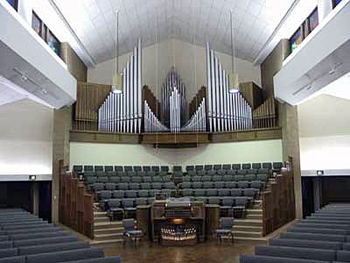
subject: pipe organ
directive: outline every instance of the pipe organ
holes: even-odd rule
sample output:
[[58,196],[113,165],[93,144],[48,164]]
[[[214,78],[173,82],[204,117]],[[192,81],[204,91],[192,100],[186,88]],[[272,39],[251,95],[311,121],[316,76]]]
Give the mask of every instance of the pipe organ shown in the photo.
[[144,101],[144,131],[149,133],[156,132],[168,132],[169,130],[166,126],[162,124],[155,114],[153,112],[146,101]]
[[[208,43],[206,48],[207,86],[201,88],[191,102],[187,106],[185,86],[175,69],[171,69],[162,85],[160,103],[147,86],[142,87],[141,78],[141,41],[140,39],[123,71],[123,90],[121,94],[106,90],[105,95],[100,100],[105,98],[98,108],[98,131],[125,133],[139,133],[144,132],[148,133],[169,132],[173,133],[186,132],[226,132],[230,131],[272,127],[276,126],[277,117],[274,98],[270,98],[260,105],[262,96],[262,90],[257,86],[253,91],[248,82],[246,89],[236,93],[229,93],[228,74],[223,68],[218,58]],[[77,116],[82,117],[86,107],[82,104],[82,94],[87,92],[87,87],[80,87],[78,95]],[[88,114],[93,119],[97,117],[92,114]],[[89,112],[95,110],[90,106]],[[187,119],[188,111],[189,109],[189,119]],[[94,101],[99,101],[95,97]]]
[[181,99],[181,95],[178,91],[176,87],[175,87],[173,91],[172,91],[169,99],[170,117],[170,131],[173,132],[179,132],[181,127],[181,116],[182,110],[181,105],[182,107]]
[[275,99],[273,97],[269,97],[268,99],[253,111],[253,120],[254,128],[264,128],[275,127],[276,125],[277,114],[276,113]]
[[206,132],[206,121],[207,123],[206,115],[206,111],[205,98],[203,98],[201,103],[200,103],[198,108],[196,112],[192,115],[188,122],[181,128],[181,131],[188,132]]
[[240,93],[229,93],[228,81],[228,77],[225,70],[223,70],[218,58],[216,57],[214,52],[210,47],[209,43],[207,43],[206,53],[207,71],[207,96],[208,106],[207,104],[208,124],[209,132],[224,132],[238,130],[250,129],[253,127],[252,118],[252,108]]
[[[185,93],[185,86],[180,77],[177,73],[173,67],[168,74],[166,79],[162,86],[161,93],[163,123],[168,127],[169,127],[172,132],[177,132],[172,129],[176,129],[174,125],[181,126],[185,123],[186,119],[186,113],[187,105]],[[180,105],[176,110],[179,110],[178,114],[180,115],[176,118],[174,114],[175,114],[173,106],[175,106],[175,103]],[[177,97],[177,101],[172,101]],[[177,123],[179,117],[180,124]],[[174,93],[176,89],[176,96]],[[171,117],[173,118],[171,121]]]
[[141,133],[142,117],[142,99],[141,68],[141,40],[139,40],[138,45],[134,48],[133,53],[123,70],[123,94],[116,94],[111,91],[98,110],[98,130],[101,131],[113,132],[130,133]]

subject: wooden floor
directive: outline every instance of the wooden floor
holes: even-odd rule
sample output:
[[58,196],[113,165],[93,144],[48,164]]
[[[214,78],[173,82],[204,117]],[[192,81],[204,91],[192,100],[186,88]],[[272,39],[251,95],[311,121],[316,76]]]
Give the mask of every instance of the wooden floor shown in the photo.
[[122,244],[100,246],[104,249],[106,256],[120,255],[123,259],[123,263],[195,263],[204,263],[208,262],[213,263],[239,263],[239,254],[253,254],[254,250],[254,245],[252,244],[237,243],[233,244],[228,243],[222,244],[218,244],[215,242],[208,242],[197,244],[196,246],[184,247],[164,247],[157,244],[151,244],[145,241],[140,247],[134,248],[128,243],[124,248]]

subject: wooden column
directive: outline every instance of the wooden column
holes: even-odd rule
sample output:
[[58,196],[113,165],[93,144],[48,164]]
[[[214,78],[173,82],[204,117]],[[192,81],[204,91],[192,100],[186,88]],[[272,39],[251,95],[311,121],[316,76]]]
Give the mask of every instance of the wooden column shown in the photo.
[[151,219],[150,215],[151,207],[150,205],[142,205],[137,207],[136,217],[138,229],[142,231],[145,240],[150,240],[150,233]]
[[219,227],[220,213],[220,206],[216,205],[212,205],[208,204],[209,205],[205,205],[206,209],[206,235],[208,240],[214,239],[215,237],[215,229],[216,231]]

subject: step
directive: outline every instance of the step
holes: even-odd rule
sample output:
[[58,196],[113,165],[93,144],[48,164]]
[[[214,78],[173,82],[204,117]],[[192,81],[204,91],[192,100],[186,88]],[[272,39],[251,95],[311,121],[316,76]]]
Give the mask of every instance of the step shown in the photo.
[[94,211],[94,218],[106,217],[107,215],[107,213],[103,211]]
[[94,222],[94,228],[95,230],[98,229],[113,228],[118,227],[122,227],[122,221],[112,221],[110,222]]
[[239,231],[256,232],[262,232],[262,226],[252,226],[238,225],[234,225],[233,227],[233,231]]
[[121,233],[125,230],[124,229],[123,227],[111,227],[107,226],[104,228],[98,229],[94,229],[94,235],[106,234],[115,233]]
[[262,209],[248,209],[245,211],[249,214],[257,214],[262,215],[263,211]]
[[110,222],[110,219],[108,217],[104,216],[105,217],[94,217],[94,222],[97,223],[106,222]]
[[234,241],[240,243],[256,245],[260,244],[263,245],[268,245],[268,241],[264,238],[262,237],[258,238],[250,237],[234,237]]
[[94,234],[94,240],[96,241],[111,240],[118,239],[122,238],[123,234],[124,233],[110,233],[108,234]]
[[117,239],[101,240],[96,240],[90,241],[90,244],[94,246],[103,245],[109,244],[113,244],[122,243],[123,241],[122,237]]
[[250,219],[236,219],[235,221],[235,225],[244,226],[262,226],[262,220]]
[[262,237],[262,232],[258,232],[242,231],[234,231],[234,237],[247,237],[258,238]]
[[260,220],[258,219],[262,220],[262,214],[247,214],[246,217],[248,219],[253,219]]

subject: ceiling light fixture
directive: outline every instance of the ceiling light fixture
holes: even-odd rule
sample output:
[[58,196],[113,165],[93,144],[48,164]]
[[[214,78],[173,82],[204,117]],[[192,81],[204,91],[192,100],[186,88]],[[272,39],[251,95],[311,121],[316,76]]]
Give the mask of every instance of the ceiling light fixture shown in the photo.
[[233,23],[233,12],[231,9],[230,13],[230,17],[231,35],[231,40],[232,58],[232,72],[229,73],[229,77],[228,82],[229,80],[229,92],[232,93],[237,93],[240,91],[239,84],[239,79],[237,71],[235,74],[236,67],[235,66],[235,51],[234,42]]
[[112,92],[116,94],[121,94],[123,89],[123,75],[118,73],[119,69],[119,12],[120,11],[116,10],[116,39],[115,43],[116,43],[115,49],[115,53],[116,61],[115,60],[116,66],[116,70],[114,74],[113,73],[112,86]]

